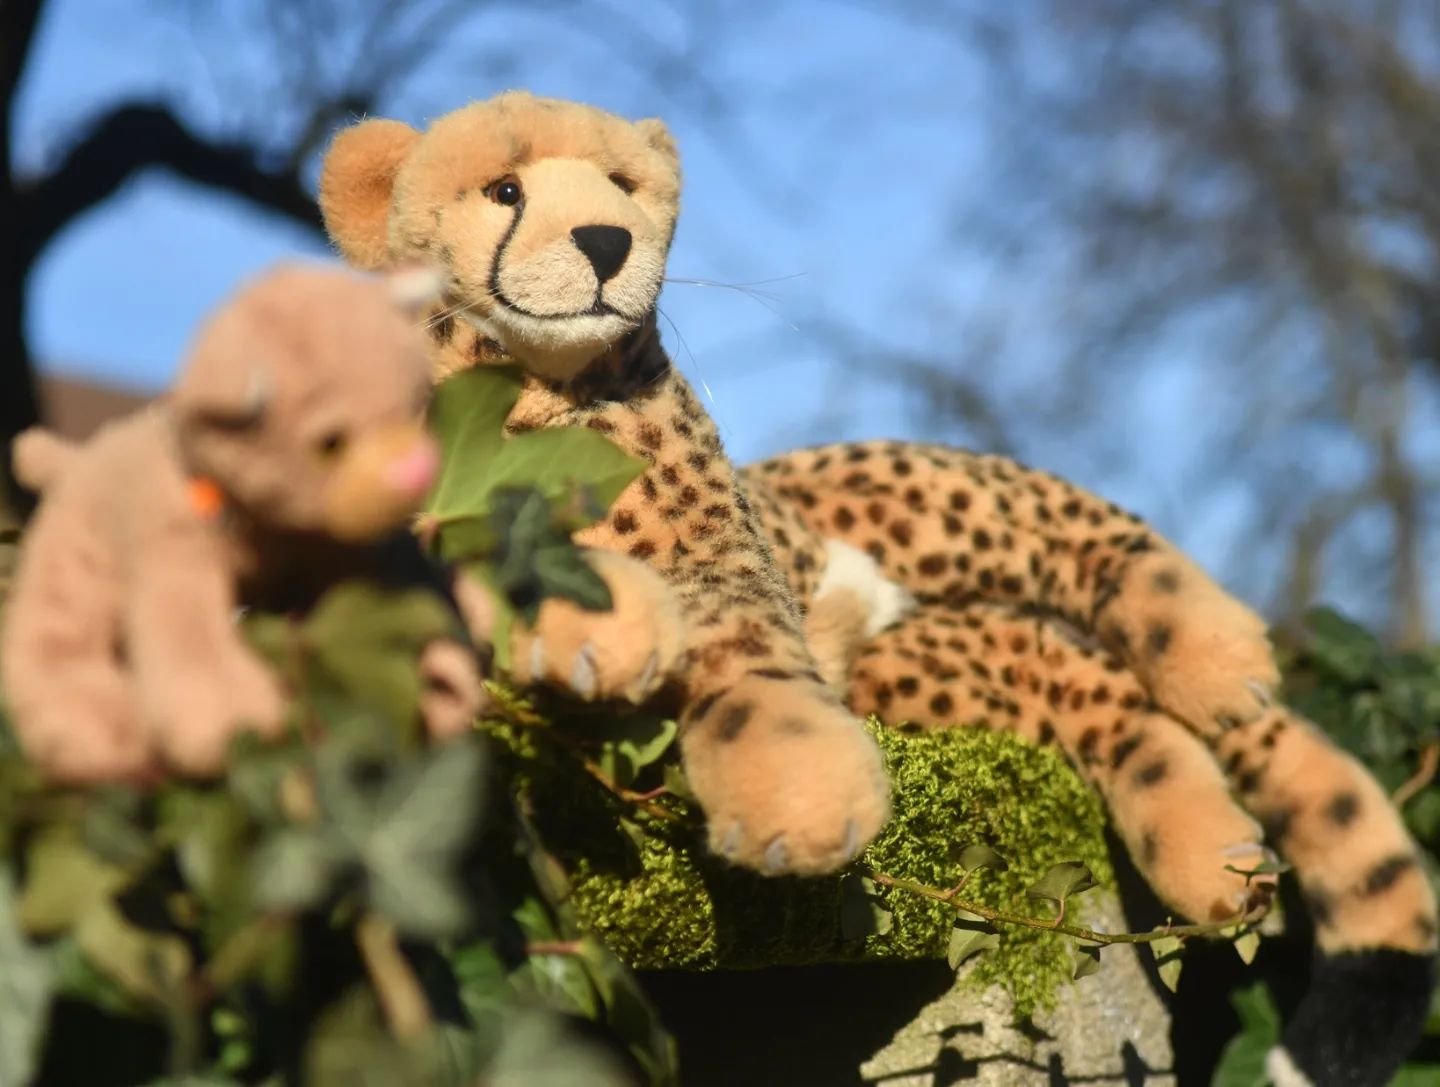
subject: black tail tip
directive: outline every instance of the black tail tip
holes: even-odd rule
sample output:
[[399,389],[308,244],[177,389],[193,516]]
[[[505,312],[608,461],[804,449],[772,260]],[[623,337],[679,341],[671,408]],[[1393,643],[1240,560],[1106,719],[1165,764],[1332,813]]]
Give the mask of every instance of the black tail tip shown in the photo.
[[1267,1070],[1276,1087],[1384,1087],[1412,1052],[1421,1035],[1436,982],[1437,957],[1387,949],[1318,956],[1307,992],[1283,1034],[1281,1047],[1271,1052]]

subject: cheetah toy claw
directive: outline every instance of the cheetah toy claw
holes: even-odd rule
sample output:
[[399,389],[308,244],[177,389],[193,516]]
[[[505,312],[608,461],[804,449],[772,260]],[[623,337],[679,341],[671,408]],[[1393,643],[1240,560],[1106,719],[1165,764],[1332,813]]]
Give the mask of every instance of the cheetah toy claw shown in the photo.
[[[983,721],[1059,747],[1102,794],[1133,859],[1168,906],[1198,922],[1237,917],[1267,902],[1274,878],[1241,875],[1269,858],[1265,837],[1295,866],[1320,935],[1314,983],[1271,1060],[1277,1084],[1380,1084],[1412,1045],[1427,1006],[1435,945],[1435,902],[1410,840],[1377,783],[1315,730],[1272,702],[1278,676],[1262,622],[1138,519],[1062,481],[1003,459],[930,446],[870,442],[798,451],[735,474],[723,455],[715,428],[658,344],[654,312],[679,199],[676,149],[659,121],[629,122],[585,106],[511,93],[442,116],[424,134],[396,121],[370,120],[339,133],[323,164],[320,201],[330,235],[350,262],[369,269],[412,258],[432,259],[448,273],[447,296],[431,309],[432,361],[438,377],[472,365],[520,361],[529,375],[509,429],[582,424],[603,431],[649,467],[584,538],[621,605],[611,617],[553,610],[515,655],[532,678],[591,694],[679,690],[682,751],[718,852],[767,872],[821,872],[841,865],[878,830],[888,808],[877,757],[853,714],[942,726]],[[600,653],[620,622],[637,649],[621,660]]]
[[[420,423],[429,384],[425,345],[412,308],[396,304],[395,292],[411,275],[383,282],[346,271],[282,268],[246,287],[205,325],[175,386],[160,402],[106,427],[83,446],[72,447],[46,431],[29,431],[15,441],[16,474],[44,494],[23,542],[3,629],[3,682],[17,737],[31,759],[51,778],[65,782],[144,781],[170,771],[204,776],[220,770],[230,739],[243,728],[271,734],[282,724],[283,694],[270,673],[244,643],[232,618],[237,604],[277,601],[291,605],[348,574],[374,574],[409,537],[404,526],[435,475],[438,453]],[[421,712],[431,733],[446,735],[469,727],[482,693],[472,651],[441,639],[428,645],[419,664],[427,683]]]

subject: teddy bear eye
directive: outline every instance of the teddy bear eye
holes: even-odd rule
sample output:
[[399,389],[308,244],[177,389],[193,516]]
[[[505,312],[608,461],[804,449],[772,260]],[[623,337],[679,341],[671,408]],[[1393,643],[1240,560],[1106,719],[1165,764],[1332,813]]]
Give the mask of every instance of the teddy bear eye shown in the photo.
[[491,184],[487,189],[487,195],[496,203],[505,206],[513,206],[519,203],[523,195],[519,179],[511,174]]
[[625,175],[618,173],[612,173],[608,175],[609,180],[627,194],[633,194],[637,187],[636,183]]
[[332,459],[344,451],[348,439],[344,431],[337,429],[326,432],[315,443],[315,447],[318,453],[325,459]]

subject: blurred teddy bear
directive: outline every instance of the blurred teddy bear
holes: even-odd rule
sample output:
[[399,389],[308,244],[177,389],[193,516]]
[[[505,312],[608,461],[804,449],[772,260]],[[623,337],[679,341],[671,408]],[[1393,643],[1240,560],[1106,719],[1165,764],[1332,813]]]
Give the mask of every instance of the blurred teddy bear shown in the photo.
[[[0,638],[0,676],[18,740],[46,776],[69,782],[151,779],[168,770],[203,776],[221,769],[231,737],[244,729],[272,736],[283,724],[285,698],[278,682],[244,642],[235,620],[237,606],[304,609],[328,586],[345,577],[391,575],[419,555],[405,527],[437,474],[439,451],[422,426],[430,386],[426,346],[416,324],[414,276],[366,277],[334,270],[293,266],[277,269],[245,287],[204,325],[177,382],[167,395],[74,448],[46,431],[29,431],[14,443],[16,475],[44,495],[25,536]],[[419,663],[426,687],[420,711],[431,734],[448,735],[469,726],[483,693],[470,648],[442,640],[427,645]]]

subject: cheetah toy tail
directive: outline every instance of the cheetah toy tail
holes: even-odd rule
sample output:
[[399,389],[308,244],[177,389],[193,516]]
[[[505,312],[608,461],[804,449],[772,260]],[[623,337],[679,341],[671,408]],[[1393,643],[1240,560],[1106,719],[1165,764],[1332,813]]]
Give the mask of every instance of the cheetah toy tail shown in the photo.
[[1413,1048],[1423,1028],[1436,979],[1435,957],[1386,948],[1318,956],[1305,997],[1285,1030],[1281,1045],[1270,1051],[1266,1070],[1275,1087],[1384,1087]]

